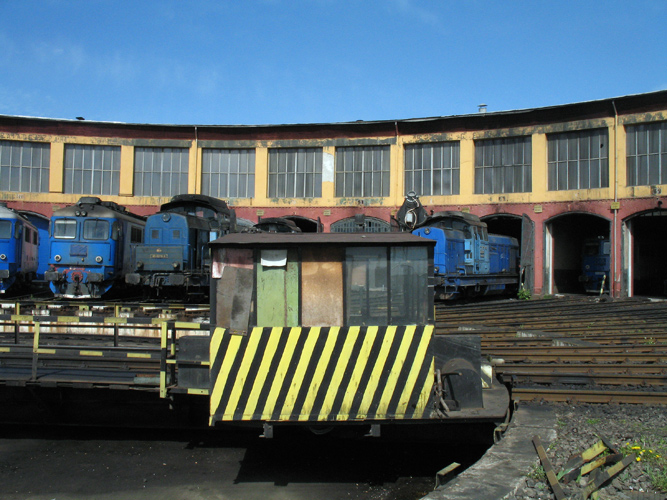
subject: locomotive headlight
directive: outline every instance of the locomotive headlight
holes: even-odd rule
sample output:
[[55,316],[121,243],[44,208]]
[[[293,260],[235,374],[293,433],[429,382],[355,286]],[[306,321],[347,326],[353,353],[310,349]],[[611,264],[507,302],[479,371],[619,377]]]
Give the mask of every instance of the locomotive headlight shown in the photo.
[[0,254],[0,260],[6,260],[7,257],[6,254]]
[[81,212],[77,210],[76,212],[75,210],[75,216],[79,217],[80,215],[81,217]]
[[55,255],[54,259],[55,259],[56,262],[60,262],[61,260],[61,256],[59,255]]
[[103,260],[102,256],[97,256],[96,255],[95,260],[97,263],[101,263]]
[[162,214],[162,219],[164,222],[168,222],[171,218],[171,215],[169,213],[166,213]]
[[425,228],[424,232],[426,233],[424,234],[430,234],[430,228]]
[[173,263],[172,264],[172,265],[174,269],[178,269],[179,265],[179,263],[175,262]]

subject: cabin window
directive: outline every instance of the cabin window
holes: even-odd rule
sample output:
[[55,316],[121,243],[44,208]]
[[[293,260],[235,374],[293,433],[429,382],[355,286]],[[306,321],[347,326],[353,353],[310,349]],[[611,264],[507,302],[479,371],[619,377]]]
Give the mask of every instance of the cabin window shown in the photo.
[[130,236],[130,242],[133,244],[138,244],[143,242],[143,235],[144,231],[142,227],[133,226],[131,227]]
[[180,230],[175,229],[175,230],[172,231],[172,236],[173,240],[179,240],[180,238]]
[[609,187],[608,142],[608,129],[596,129],[554,134],[550,134],[547,138],[548,160],[548,190],[564,190],[605,188]]
[[427,286],[428,268],[428,254],[426,248],[420,247],[392,247],[390,255],[390,314],[389,324],[400,325],[422,324],[428,321],[429,296],[433,296],[433,289]]
[[405,193],[412,191],[421,196],[458,195],[460,182],[460,145],[458,141],[448,141],[450,142],[411,144],[405,145]]
[[387,247],[354,247],[346,249],[346,325],[388,325],[389,295],[389,286],[387,270]]
[[108,239],[109,235],[109,222],[105,220],[93,219],[88,219],[84,221],[83,230],[83,238],[89,240],[104,240]]
[[11,221],[4,220],[0,220],[0,239],[10,239],[12,236],[12,225]]
[[598,252],[598,243],[587,243],[584,248],[584,255],[587,256],[596,256]]
[[72,239],[76,238],[77,221],[69,219],[60,219],[55,221],[53,234],[54,238],[61,239]]
[[428,253],[425,247],[402,247],[351,247],[346,250],[345,296],[346,314],[346,325],[370,326],[375,325],[402,325],[421,324],[428,321],[429,294],[434,292],[428,286]]

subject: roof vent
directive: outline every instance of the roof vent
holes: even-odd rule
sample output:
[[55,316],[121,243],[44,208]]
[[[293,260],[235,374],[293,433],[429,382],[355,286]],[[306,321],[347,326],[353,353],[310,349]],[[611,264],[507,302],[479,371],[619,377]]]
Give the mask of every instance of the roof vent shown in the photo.
[[487,111],[487,104],[483,104],[483,103],[478,105],[478,112],[481,113],[486,113]]

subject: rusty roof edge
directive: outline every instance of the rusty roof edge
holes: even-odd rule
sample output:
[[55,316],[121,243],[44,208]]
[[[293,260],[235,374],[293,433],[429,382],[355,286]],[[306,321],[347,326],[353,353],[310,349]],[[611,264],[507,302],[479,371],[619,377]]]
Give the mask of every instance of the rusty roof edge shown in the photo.
[[377,120],[365,121],[361,120],[346,122],[301,123],[281,124],[258,124],[254,125],[232,124],[222,125],[210,124],[206,125],[196,124],[160,124],[120,122],[37,117],[33,117],[21,115],[0,115],[0,119],[17,119],[75,123],[83,125],[88,124],[100,126],[111,126],[181,128],[222,129],[251,129],[268,128],[344,126],[346,127],[358,125],[383,125],[395,123],[420,123],[432,121],[462,119],[477,119],[482,120],[486,117],[492,116],[516,115],[550,111],[578,107],[598,107],[605,104],[611,106],[613,101],[617,105],[630,101],[639,101],[656,97],[662,97],[667,105],[667,89],[653,92],[634,94],[609,98],[554,105],[542,107],[500,111],[490,111],[482,113],[476,113],[457,115],[446,115],[416,118]]

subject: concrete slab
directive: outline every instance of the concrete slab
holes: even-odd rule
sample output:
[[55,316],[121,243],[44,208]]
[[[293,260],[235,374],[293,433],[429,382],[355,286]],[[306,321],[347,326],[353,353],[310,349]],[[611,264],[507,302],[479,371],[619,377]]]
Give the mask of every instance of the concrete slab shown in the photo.
[[479,461],[441,488],[430,493],[422,500],[499,500],[516,490],[521,479],[529,473],[532,466],[538,462],[539,458],[532,442],[533,436],[539,435],[545,447],[556,438],[556,416],[550,408],[543,406],[519,406],[510,425],[501,442],[489,449]]

